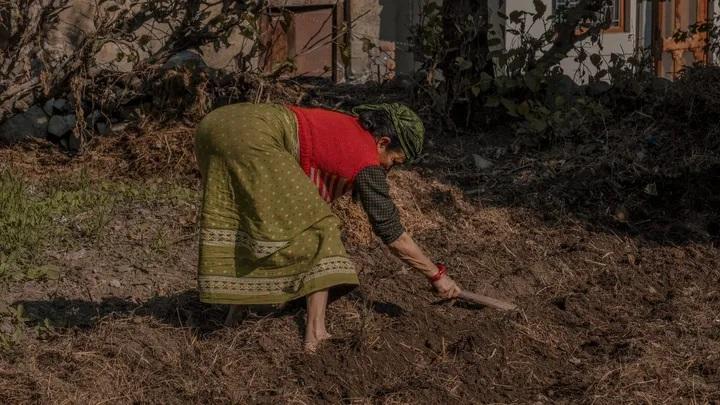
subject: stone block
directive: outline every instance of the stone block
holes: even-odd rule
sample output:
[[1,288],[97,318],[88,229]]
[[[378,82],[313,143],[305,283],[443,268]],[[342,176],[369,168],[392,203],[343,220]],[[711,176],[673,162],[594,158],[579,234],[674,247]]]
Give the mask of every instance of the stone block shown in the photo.
[[13,143],[26,138],[44,138],[47,136],[48,118],[41,106],[35,105],[23,113],[14,115],[3,123],[0,127],[0,141],[7,143]]

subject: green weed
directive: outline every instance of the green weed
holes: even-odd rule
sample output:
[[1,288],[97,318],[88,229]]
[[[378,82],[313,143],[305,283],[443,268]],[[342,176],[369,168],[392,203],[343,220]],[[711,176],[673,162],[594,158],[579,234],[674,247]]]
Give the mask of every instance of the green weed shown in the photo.
[[39,321],[33,326],[29,326],[28,322],[32,321],[25,312],[22,304],[8,307],[0,313],[0,353],[7,355],[12,355],[14,350],[17,346],[29,333],[40,339],[45,339],[55,334],[55,330],[49,319],[46,318]]

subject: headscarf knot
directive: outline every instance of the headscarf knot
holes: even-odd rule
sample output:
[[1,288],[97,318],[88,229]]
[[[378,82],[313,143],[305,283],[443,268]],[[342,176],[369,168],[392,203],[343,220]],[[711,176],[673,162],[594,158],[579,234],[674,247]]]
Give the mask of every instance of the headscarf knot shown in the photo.
[[383,111],[388,114],[396,134],[400,141],[401,146],[406,156],[407,162],[411,162],[417,159],[421,152],[423,147],[425,129],[422,121],[414,111],[404,104],[398,103],[388,103],[384,104],[367,104],[358,106],[352,109],[353,113],[358,115],[364,112],[371,111]]

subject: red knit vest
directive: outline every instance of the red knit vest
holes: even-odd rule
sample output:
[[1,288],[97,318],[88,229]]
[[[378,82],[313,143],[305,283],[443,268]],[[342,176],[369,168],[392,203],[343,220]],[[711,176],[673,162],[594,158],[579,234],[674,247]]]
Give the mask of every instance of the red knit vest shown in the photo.
[[303,108],[295,106],[287,106],[293,111],[297,118],[300,162],[301,167],[318,189],[320,194],[324,200],[331,202],[352,189],[355,176],[363,169],[369,166],[379,165],[379,158],[375,140],[371,133],[363,128],[356,117],[343,113],[317,108]]

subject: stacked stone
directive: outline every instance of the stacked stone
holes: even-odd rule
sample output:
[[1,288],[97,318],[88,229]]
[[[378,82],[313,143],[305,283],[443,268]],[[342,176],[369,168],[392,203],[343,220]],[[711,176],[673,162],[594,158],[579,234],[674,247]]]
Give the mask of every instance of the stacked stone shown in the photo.
[[[74,112],[74,107],[64,98],[53,98],[48,100],[42,105],[33,105],[25,111],[12,116],[0,125],[0,143],[10,144],[27,139],[45,139],[58,143],[66,149],[79,150],[81,142],[76,130],[77,124],[77,118]],[[111,132],[114,128],[103,115],[100,111],[94,111],[85,118],[85,128],[100,134]]]

